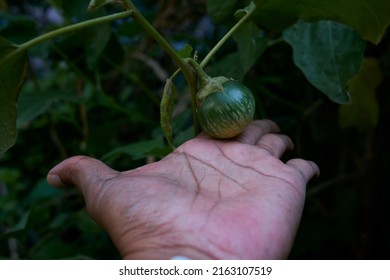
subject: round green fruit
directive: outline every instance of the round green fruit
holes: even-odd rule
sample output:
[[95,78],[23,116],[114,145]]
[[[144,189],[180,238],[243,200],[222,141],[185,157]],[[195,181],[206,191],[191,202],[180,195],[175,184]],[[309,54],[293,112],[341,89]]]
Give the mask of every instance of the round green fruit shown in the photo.
[[198,116],[200,124],[203,130],[204,131],[213,137],[222,139],[234,137],[242,132],[249,124],[253,119],[255,108],[255,101],[252,92],[245,86],[238,81],[228,80],[222,84],[222,90],[209,94],[198,106]]

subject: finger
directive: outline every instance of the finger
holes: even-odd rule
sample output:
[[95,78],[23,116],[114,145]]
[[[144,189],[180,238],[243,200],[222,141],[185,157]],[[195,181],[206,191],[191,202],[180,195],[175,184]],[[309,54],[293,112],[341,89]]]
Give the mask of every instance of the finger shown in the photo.
[[60,163],[50,170],[47,176],[47,182],[55,187],[61,188],[68,186],[77,186],[84,194],[90,186],[94,186],[99,184],[99,182],[114,176],[118,172],[110,168],[99,160],[84,156],[76,156],[68,159]]
[[256,120],[251,123],[244,131],[244,132],[237,137],[237,141],[238,141],[245,144],[250,144],[255,145],[260,138],[264,135],[270,133],[275,133],[279,132],[279,128],[277,124],[270,120],[265,119],[263,120]]
[[293,168],[300,173],[305,184],[311,180],[312,178],[317,177],[320,175],[320,170],[317,164],[312,161],[310,161],[302,159],[291,159],[285,164]]
[[286,150],[291,150],[294,146],[292,141],[289,137],[285,135],[273,134],[266,134],[259,139],[256,144],[259,147],[268,151],[271,155],[275,157],[280,158]]

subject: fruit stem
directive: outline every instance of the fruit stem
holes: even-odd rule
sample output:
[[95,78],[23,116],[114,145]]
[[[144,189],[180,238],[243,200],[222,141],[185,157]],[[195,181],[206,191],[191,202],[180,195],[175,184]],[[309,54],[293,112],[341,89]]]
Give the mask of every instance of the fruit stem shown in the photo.
[[191,65],[193,67],[196,73],[198,78],[199,86],[201,88],[203,87],[210,81],[211,77],[206,74],[206,73],[201,66],[195,59],[189,58],[187,60],[190,66]]
[[229,80],[229,79],[223,76],[216,77],[212,77],[208,76],[202,68],[195,60],[191,58],[187,60],[188,62],[194,69],[198,78],[198,90],[195,97],[196,101],[196,106],[198,107],[204,100],[207,96],[216,92],[222,92],[223,88],[222,84]]

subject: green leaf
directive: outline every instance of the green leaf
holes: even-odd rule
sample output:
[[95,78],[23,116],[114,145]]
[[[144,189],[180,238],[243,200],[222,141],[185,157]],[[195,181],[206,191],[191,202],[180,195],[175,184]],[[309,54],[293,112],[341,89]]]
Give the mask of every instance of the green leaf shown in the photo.
[[224,20],[228,17],[232,17],[237,8],[238,4],[242,1],[236,0],[232,0],[228,1],[224,0],[210,0],[208,1],[207,2],[207,13],[211,16],[214,21],[219,22],[223,21]]
[[19,15],[3,11],[0,11],[0,16],[1,20],[0,27],[0,33],[2,37],[17,44],[25,42],[33,38],[38,35],[37,28],[37,22],[30,17],[25,15]]
[[75,213],[74,213],[73,217],[72,217],[75,222],[75,223],[80,230],[84,233],[91,234],[95,234],[101,232],[101,228],[89,215],[85,210],[81,210]]
[[187,44],[185,44],[185,45],[178,53],[180,57],[184,59],[184,58],[188,58],[190,57],[193,50],[193,47],[191,45]]
[[241,60],[241,64],[243,72],[242,74],[245,75],[256,62],[261,55],[267,47],[267,40],[262,31],[252,22],[249,22],[244,24],[237,30],[233,36],[238,45]]
[[165,81],[167,82],[166,83],[164,89],[160,106],[160,120],[162,129],[167,140],[169,145],[173,148],[172,129],[172,117],[174,105],[175,87],[171,79],[170,78]]
[[302,70],[306,78],[317,88],[324,93],[333,101],[339,103],[348,103],[350,100],[349,94],[346,87],[350,79],[357,74],[360,68],[365,48],[365,43],[358,34],[349,27],[342,24],[330,21],[321,21],[314,23],[308,23],[301,21],[292,27],[286,30],[283,34],[283,39],[292,46],[294,63]]
[[60,239],[51,238],[43,241],[40,245],[38,250],[32,250],[30,257],[35,260],[39,260],[60,259],[64,259],[69,257],[80,251],[80,245],[64,241]]
[[306,21],[331,20],[339,22],[350,26],[354,29],[365,39],[377,44],[379,43],[390,23],[390,0],[331,0],[317,0],[313,2],[313,0],[254,0],[258,7],[258,11],[254,17],[255,21],[261,26],[274,31],[281,31],[292,25],[299,19]]
[[253,1],[251,1],[249,5],[247,7],[240,9],[239,9],[236,11],[235,11],[234,15],[238,22],[241,19],[253,9],[257,8],[255,6],[255,5]]
[[[27,52],[23,51],[4,62],[0,61],[0,154],[3,153],[15,143],[17,135],[16,123],[17,111],[17,99],[25,77],[27,66]],[[17,50],[18,47],[14,45],[10,42],[0,37],[0,57],[4,58],[8,55]]]
[[7,228],[4,233],[2,237],[6,237],[20,235],[24,235],[32,226],[38,222],[42,221],[45,217],[42,215],[44,208],[39,206],[35,204],[34,204],[25,212],[24,212],[17,223],[11,227]]
[[238,51],[227,55],[221,60],[220,60],[209,67],[207,69],[207,73],[211,76],[223,76],[231,78],[237,80],[241,80],[244,76],[244,70],[241,63],[241,53]]
[[[253,22],[245,22],[233,33],[233,38],[236,42],[238,47],[238,51],[229,54],[208,68],[207,71],[211,76],[226,76],[237,80],[241,80],[256,62],[268,46],[268,41],[263,31],[256,26]],[[238,10],[234,15],[239,18],[248,12],[252,8],[252,3],[245,8]],[[241,1],[240,4],[244,4]]]
[[30,218],[30,215],[32,211],[32,206],[28,211],[23,214],[18,223],[11,227],[7,229],[4,233],[4,235],[8,236],[13,235],[22,231],[26,229]]
[[376,92],[378,87],[383,79],[383,75],[380,68],[379,61],[374,58],[365,58],[361,70],[357,76],[353,78],[348,88],[351,94],[352,101],[351,104],[340,106],[339,115],[339,124],[341,128],[354,127],[363,132],[367,132],[376,127],[379,116],[379,106],[378,101],[376,98]]
[[90,69],[96,69],[98,60],[100,59],[101,55],[106,47],[109,41],[111,34],[111,26],[108,22],[97,26],[90,27],[82,31],[82,35],[84,39],[83,44],[86,56],[86,61]]
[[74,102],[80,102],[81,98],[75,94],[77,93],[71,89],[59,89],[55,90],[42,87],[38,89],[34,89],[32,84],[27,83],[23,90],[18,102],[18,108],[17,127],[20,128],[20,127],[36,118],[38,116],[48,111],[51,107],[53,103],[62,100],[68,100]]
[[51,187],[48,183],[46,179],[47,178],[41,178],[36,184],[24,198],[24,202],[28,205],[34,204],[38,204],[48,199],[53,198],[58,198],[63,193],[62,190]]

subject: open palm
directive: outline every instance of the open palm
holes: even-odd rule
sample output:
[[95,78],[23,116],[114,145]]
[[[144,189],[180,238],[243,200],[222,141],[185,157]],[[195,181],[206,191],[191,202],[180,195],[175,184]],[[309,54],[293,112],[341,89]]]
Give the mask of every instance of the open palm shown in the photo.
[[304,203],[306,183],[319,172],[318,167],[312,162],[300,159],[294,159],[284,163],[279,159],[286,149],[292,148],[292,141],[286,136],[277,134],[278,128],[273,122],[266,120],[253,122],[240,137],[230,140],[214,140],[203,134],[183,144],[162,160],[133,170],[122,172],[114,171],[99,161],[85,156],[71,157],[50,170],[48,177],[49,183],[55,186],[73,185],[79,188],[84,196],[88,212],[110,235],[113,241],[124,258],[135,259],[163,259],[178,255],[202,259],[210,258],[223,259],[274,259],[287,257],[292,245],[299,223]]

